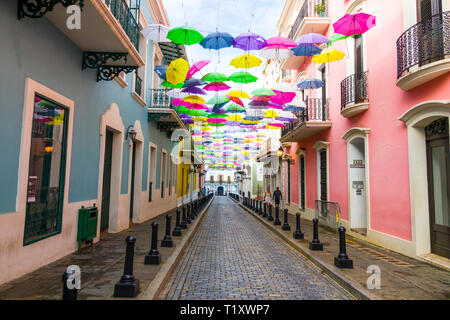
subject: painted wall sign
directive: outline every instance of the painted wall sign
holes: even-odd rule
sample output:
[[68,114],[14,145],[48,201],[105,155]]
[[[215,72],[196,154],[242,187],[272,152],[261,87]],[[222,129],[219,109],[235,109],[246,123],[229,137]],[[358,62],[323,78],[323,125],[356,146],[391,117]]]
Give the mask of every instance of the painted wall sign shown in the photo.
[[363,160],[353,160],[353,164],[350,164],[350,168],[365,168],[365,165]]
[[34,202],[36,201],[37,185],[37,176],[30,176],[29,178],[28,185],[27,198],[27,202]]
[[353,189],[364,189],[364,181],[353,181]]

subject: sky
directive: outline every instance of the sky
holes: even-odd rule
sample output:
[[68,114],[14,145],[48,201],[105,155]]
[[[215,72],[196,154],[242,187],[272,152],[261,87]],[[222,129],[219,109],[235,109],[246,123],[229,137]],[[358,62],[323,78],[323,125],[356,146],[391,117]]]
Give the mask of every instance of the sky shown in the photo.
[[[276,25],[283,7],[285,0],[173,0],[162,0],[172,27],[182,26],[187,25],[196,29],[205,36],[216,31],[217,28],[219,32],[227,32],[234,37],[241,33],[250,31],[261,35],[267,39],[278,34]],[[202,69],[200,74],[195,77],[200,77],[210,72],[220,72],[228,75],[239,70],[229,65],[230,62],[234,57],[246,53],[242,50],[233,48],[220,49],[220,58],[219,60],[217,50],[209,50],[205,49],[198,44],[186,46],[187,53],[190,64],[197,61],[206,59],[211,61],[209,65]],[[257,88],[262,87],[261,67],[249,68],[249,72],[259,78],[258,83],[243,85],[242,89],[248,93]],[[227,83],[234,89],[240,89],[240,84]],[[252,51],[249,53],[259,56],[257,51]]]

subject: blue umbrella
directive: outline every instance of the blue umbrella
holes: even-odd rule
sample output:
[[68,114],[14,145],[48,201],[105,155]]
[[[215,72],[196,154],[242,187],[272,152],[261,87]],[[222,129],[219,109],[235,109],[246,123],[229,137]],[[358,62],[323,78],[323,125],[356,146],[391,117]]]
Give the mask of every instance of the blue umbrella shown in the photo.
[[296,47],[291,49],[294,53],[295,56],[313,56],[321,53],[322,50],[317,46],[313,44],[308,44],[302,43]]
[[251,121],[258,121],[264,119],[261,117],[257,116],[253,116],[247,115],[249,116],[246,116],[245,115],[244,120]]
[[155,66],[154,70],[159,77],[164,81],[167,81],[166,76],[166,71],[168,67],[169,66],[157,65],[159,66]]
[[305,111],[303,110],[306,108],[298,106],[294,105],[288,105],[285,109],[284,107],[284,111],[299,112]]
[[231,42],[234,38],[229,34],[225,32],[215,32],[210,34],[203,39],[200,44],[203,48],[207,49],[211,49],[218,50],[222,48],[231,47]]
[[183,86],[185,88],[196,86],[206,85],[208,83],[198,79],[190,79],[186,81],[185,82]]
[[224,107],[229,101],[226,102],[221,104],[215,104],[212,109],[212,112],[218,113],[221,111],[217,111],[220,109]]
[[297,87],[303,89],[315,89],[319,88],[324,87],[325,83],[322,81],[318,79],[314,79],[306,79],[297,84]]

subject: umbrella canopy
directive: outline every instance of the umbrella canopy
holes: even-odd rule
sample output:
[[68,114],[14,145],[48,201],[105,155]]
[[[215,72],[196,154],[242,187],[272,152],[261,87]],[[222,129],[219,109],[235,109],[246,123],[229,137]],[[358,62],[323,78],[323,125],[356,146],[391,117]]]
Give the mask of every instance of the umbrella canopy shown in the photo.
[[255,82],[259,79],[247,72],[236,72],[232,74],[229,77],[230,80],[236,83],[250,83]]
[[170,90],[165,93],[168,97],[175,98],[183,98],[189,95],[180,91],[182,90],[177,88],[176,88],[171,90]]
[[201,110],[207,110],[209,109],[206,105],[194,103],[191,104],[185,107],[188,109]]
[[303,106],[289,105],[283,110],[286,111],[297,112],[301,112],[305,110],[305,107]]
[[318,79],[311,78],[313,79],[306,79],[297,84],[297,87],[303,89],[315,89],[323,87],[325,84],[324,82]]
[[295,56],[314,56],[321,53],[321,48],[314,44],[307,43],[303,43],[301,44],[300,44],[294,48],[291,49],[293,52]]
[[205,37],[200,43],[201,46],[206,49],[212,49],[217,50],[228,47],[231,47],[233,38],[231,35],[225,32],[214,32]]
[[217,95],[208,100],[207,104],[211,105],[218,104],[226,103],[227,102],[231,100],[228,97],[220,95]]
[[260,56],[267,59],[281,60],[286,59],[293,55],[293,53],[290,49],[286,48],[274,48],[268,47],[260,51]]
[[175,85],[185,80],[186,78],[187,73],[189,69],[189,65],[187,61],[182,58],[178,58],[170,63],[168,68],[167,69],[166,73],[167,81],[170,83]]
[[227,100],[226,102],[215,104],[212,109],[211,112],[218,113],[226,113],[226,110],[222,109],[228,102]]
[[271,102],[272,96],[267,95],[263,95],[257,96],[259,95],[255,95],[251,97],[251,100],[256,101],[264,101],[269,102],[270,100]]
[[223,82],[212,82],[210,83],[204,87],[203,88],[204,90],[211,91],[221,91],[230,90],[228,89],[232,88]]
[[184,82],[181,82],[177,84],[171,84],[171,83],[167,81],[163,81],[161,84],[162,86],[172,88],[183,88]]
[[233,102],[226,107],[227,112],[236,113],[238,113],[245,112],[246,108],[239,105]]
[[209,73],[205,75],[202,79],[203,81],[214,82],[221,82],[228,81],[229,79],[227,76],[221,73],[213,72],[215,73]]
[[294,41],[288,38],[279,36],[275,36],[277,37],[272,37],[268,39],[267,40],[267,45],[270,46],[275,46],[287,48],[294,47],[298,46],[296,45],[298,44]]
[[183,87],[188,88],[186,87],[199,86],[204,85],[207,83],[199,79],[190,79],[186,81],[185,82],[183,86]]
[[159,66],[155,66],[154,70],[158,77],[164,81],[166,81],[166,71],[168,67],[169,66],[157,65]]
[[297,44],[309,44],[324,43],[328,43],[329,41],[330,40],[326,37],[320,34],[314,33],[309,33],[302,36],[297,40]]
[[262,62],[262,60],[255,56],[250,54],[243,54],[232,59],[230,63],[230,65],[236,68],[246,68],[246,69],[255,67],[259,66]]
[[191,78],[193,75],[199,71],[204,67],[210,63],[210,60],[202,60],[193,64],[189,70],[186,76],[187,79]]
[[181,44],[190,45],[200,43],[204,38],[198,31],[193,28],[185,26],[181,27],[177,27],[170,30],[167,35],[167,38],[176,44]]
[[296,97],[296,93],[294,92],[286,92],[275,90],[272,91],[277,95],[273,97],[272,97],[271,101],[276,104],[283,105],[292,102],[295,97]]
[[161,24],[150,24],[142,29],[141,32],[144,36],[147,39],[156,42],[170,42],[170,41],[167,37],[168,31],[169,33],[170,28]]
[[268,45],[265,39],[261,36],[257,34],[249,32],[245,33],[242,33],[237,37],[232,40],[232,44],[234,48],[238,48],[246,51],[253,50],[260,50]]
[[278,118],[278,114],[274,111],[272,110],[268,110],[264,116],[266,118]]
[[330,45],[334,42],[345,39],[346,39],[350,36],[346,36],[338,33],[334,33],[329,39],[331,41],[327,44]]
[[184,88],[181,92],[192,94],[201,95],[207,95],[207,92],[201,88],[199,88],[195,86],[189,86],[191,87]]
[[206,104],[206,102],[202,97],[195,95],[190,95],[183,98],[183,101],[188,102],[202,104]]
[[235,97],[239,98],[243,98],[245,99],[250,98],[248,94],[245,92],[241,90],[233,90],[229,92],[228,92],[227,96]]
[[364,33],[376,25],[376,17],[365,13],[362,12],[354,14],[347,14],[333,24],[334,32],[345,36],[349,36],[357,34],[361,34]]
[[324,49],[321,54],[317,55],[312,58],[312,61],[316,63],[328,63],[343,59],[346,55],[344,53],[335,49]]
[[276,96],[276,94],[273,90],[265,88],[258,88],[260,89],[256,89],[251,92],[252,95],[261,96],[268,95],[272,96]]
[[175,106],[186,106],[186,107],[192,104],[189,102],[183,101],[182,99],[178,98],[171,100],[171,104]]
[[227,96],[230,100],[239,105],[243,107],[244,107],[244,105],[241,99],[237,97],[229,96]]

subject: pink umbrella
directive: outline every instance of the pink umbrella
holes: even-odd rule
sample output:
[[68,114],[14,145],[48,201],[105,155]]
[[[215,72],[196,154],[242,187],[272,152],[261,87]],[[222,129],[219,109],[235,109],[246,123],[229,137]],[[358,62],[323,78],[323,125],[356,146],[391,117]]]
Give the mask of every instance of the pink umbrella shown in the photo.
[[223,82],[212,82],[202,88],[205,90],[210,91],[221,91],[230,90],[228,89],[232,88]]
[[208,107],[205,105],[201,104],[191,103],[190,105],[185,108],[197,110],[208,110]]
[[191,68],[189,69],[187,74],[186,79],[188,79],[193,76],[193,75],[199,71],[208,64],[210,63],[210,60],[202,60],[193,64]]
[[261,96],[253,96],[252,95],[251,100],[256,101],[262,101],[266,102],[271,101],[272,97],[271,96],[263,95]]
[[287,48],[291,47],[295,47],[297,46],[296,42],[288,38],[279,36],[274,36],[276,37],[269,38],[267,41],[268,48],[269,47],[274,46]]
[[171,101],[171,103],[172,105],[177,106],[185,106],[187,107],[191,105],[191,103],[189,102],[184,101],[181,99],[177,98]]
[[208,123],[226,123],[226,119],[222,118],[210,118],[209,120],[208,118]]
[[347,36],[364,33],[376,25],[376,17],[369,14],[363,13],[361,12],[356,14],[347,14],[333,24],[334,32],[340,34]]
[[292,102],[295,97],[296,97],[296,93],[294,92],[285,92],[276,90],[272,90],[276,93],[276,96],[272,96],[272,99],[271,99],[273,103],[280,105],[286,104]]

